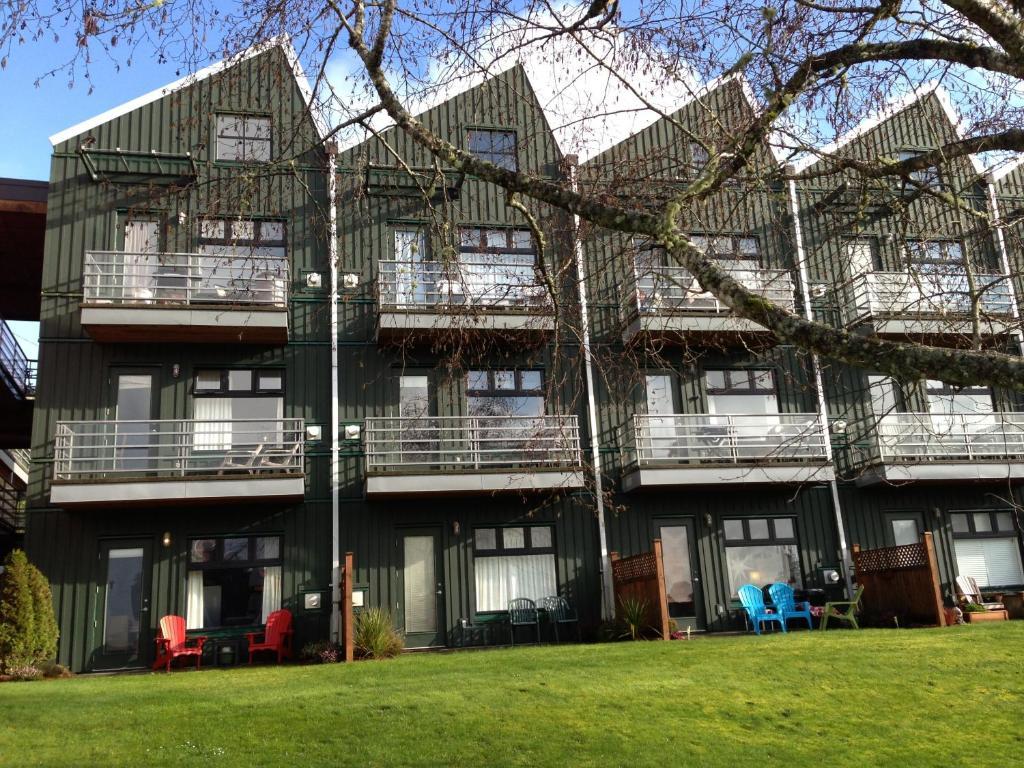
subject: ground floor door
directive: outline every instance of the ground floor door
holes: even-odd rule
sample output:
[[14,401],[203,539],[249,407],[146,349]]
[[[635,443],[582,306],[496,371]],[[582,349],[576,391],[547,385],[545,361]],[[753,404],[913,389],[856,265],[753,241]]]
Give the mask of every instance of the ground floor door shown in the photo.
[[101,542],[98,555],[98,572],[96,582],[93,627],[93,653],[89,668],[93,670],[123,669],[148,666],[152,658],[154,644],[150,616],[150,600],[152,565],[151,542],[147,539],[111,540]]
[[441,528],[400,529],[396,538],[397,557],[397,621],[405,634],[407,647],[428,647],[445,645],[444,583],[441,555]]
[[885,530],[887,546],[899,546],[920,543],[922,534],[924,530],[924,514],[919,511],[904,511],[900,512],[885,513],[886,530]]
[[696,545],[695,522],[693,518],[682,517],[655,520],[653,535],[662,541],[665,586],[670,617],[680,629],[704,629],[706,625],[699,564]]

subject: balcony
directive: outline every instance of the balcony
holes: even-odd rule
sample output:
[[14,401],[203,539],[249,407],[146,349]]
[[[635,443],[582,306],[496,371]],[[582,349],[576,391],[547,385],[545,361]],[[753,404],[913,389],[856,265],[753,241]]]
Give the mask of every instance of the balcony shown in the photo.
[[495,255],[472,260],[460,259],[456,262],[422,262],[383,260],[378,263],[379,334],[383,336],[405,336],[417,333],[454,330],[473,331],[504,331],[522,333],[547,333],[554,329],[553,312],[547,289],[537,277],[534,265],[535,256]]
[[543,416],[455,417],[378,417],[367,419],[365,429],[367,496],[514,492],[579,488],[584,485],[577,416],[571,415]]
[[867,330],[881,336],[970,337],[974,334],[971,319],[973,304],[972,297],[976,296],[980,321],[980,332],[986,336],[1006,333],[1013,319],[1013,302],[1009,281],[1003,274],[977,274],[973,276],[974,286],[973,293],[965,273],[870,272],[860,276],[850,283],[847,317],[847,327]]
[[860,423],[851,429],[858,485],[867,486],[888,482],[929,481],[1001,480],[1024,477],[1024,413],[1004,413],[985,414],[893,413]]
[[286,259],[266,256],[239,256],[234,254],[138,253],[115,251],[86,251],[83,278],[82,325],[93,339],[106,342],[225,342],[281,345],[288,340],[288,264]]
[[9,534],[21,534],[24,530],[25,498],[24,488],[17,483],[8,478],[4,472],[0,472],[0,535]]
[[140,421],[69,421],[57,422],[51,502],[63,506],[109,504],[130,504],[139,505],[227,501],[251,503],[270,500],[301,500],[304,494],[303,427],[302,419],[205,421],[187,420]]
[[631,454],[625,458],[624,491],[653,487],[714,484],[733,482],[754,484],[820,482],[830,481],[835,476],[827,458],[825,439],[819,415],[815,414],[715,414],[635,415],[627,444]]
[[13,332],[6,322],[0,319],[0,377],[8,397],[19,401],[30,400],[35,397],[36,387],[36,374],[37,370],[36,361],[28,359],[18,342]]
[[[728,308],[709,292],[704,292],[692,274],[682,267],[635,267],[628,289],[623,340],[628,344],[641,336],[664,341],[697,340],[713,343],[722,341],[731,342],[758,337],[770,338],[771,334],[766,328],[750,320],[733,316]],[[795,306],[793,279],[788,271],[771,269],[723,268],[726,273],[753,292],[786,309],[793,310]]]

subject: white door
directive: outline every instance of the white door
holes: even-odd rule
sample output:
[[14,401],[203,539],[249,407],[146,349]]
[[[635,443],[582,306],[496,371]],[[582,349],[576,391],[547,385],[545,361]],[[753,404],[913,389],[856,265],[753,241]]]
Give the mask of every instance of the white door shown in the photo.
[[647,454],[651,459],[662,459],[673,458],[673,454],[678,448],[675,438],[676,434],[674,414],[675,410],[672,389],[672,377],[666,374],[646,375],[647,432],[641,434]]
[[127,220],[125,226],[124,249],[123,299],[131,301],[151,301],[155,296],[155,278],[158,271],[159,235],[159,222],[149,219]]

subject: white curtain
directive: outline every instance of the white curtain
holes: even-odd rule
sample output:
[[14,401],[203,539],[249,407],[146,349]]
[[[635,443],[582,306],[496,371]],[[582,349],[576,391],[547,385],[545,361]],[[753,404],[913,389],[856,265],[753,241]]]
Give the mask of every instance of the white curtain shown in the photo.
[[261,623],[266,624],[270,614],[280,608],[281,604],[282,580],[282,569],[279,565],[272,567],[268,567],[264,569],[262,612]]
[[232,414],[232,399],[225,397],[202,397],[193,399],[194,420],[201,423],[195,424],[194,443],[195,450],[229,450],[232,446],[232,425],[230,421]]
[[153,299],[153,284],[158,265],[156,254],[158,247],[159,230],[157,221],[142,221],[127,221],[125,229],[124,253],[126,253],[124,267],[124,281],[125,297],[131,299]]
[[202,629],[204,621],[204,585],[203,572],[198,570],[188,572],[186,600],[186,629]]
[[555,569],[555,558],[553,554],[478,557],[474,560],[477,611],[507,611],[509,601],[515,598],[527,598],[538,601],[544,597],[558,594]]

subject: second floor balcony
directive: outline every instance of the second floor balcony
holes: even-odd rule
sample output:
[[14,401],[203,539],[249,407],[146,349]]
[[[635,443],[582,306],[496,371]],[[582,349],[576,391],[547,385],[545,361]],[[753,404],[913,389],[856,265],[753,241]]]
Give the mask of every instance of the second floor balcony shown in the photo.
[[[638,264],[634,268],[627,290],[623,338],[626,344],[641,336],[658,339],[725,341],[760,335],[767,336],[769,331],[757,323],[732,315],[730,310],[712,294],[703,290],[692,274],[683,267],[669,266],[642,266]],[[788,310],[793,310],[795,305],[793,279],[788,271],[747,266],[722,266],[728,274],[751,291]]]
[[0,535],[7,533],[21,533],[24,529],[25,501],[24,486],[8,478],[4,472],[0,472]]
[[51,503],[63,506],[110,504],[143,504],[213,502],[256,503],[267,500],[301,499],[304,494],[304,425],[301,419],[235,419],[231,420],[59,421],[56,426]]
[[850,283],[847,296],[846,323],[849,328],[865,328],[879,335],[896,337],[918,335],[937,337],[972,336],[974,332],[973,316],[977,313],[979,334],[992,335],[1006,333],[1013,319],[1013,300],[1009,280],[1004,274],[976,274],[969,278],[962,270],[924,272],[870,272],[859,276]]
[[367,496],[516,492],[549,489],[572,489],[584,486],[578,422],[576,415],[545,415],[536,416],[373,417],[365,421]]
[[693,414],[635,415],[626,438],[627,451],[623,487],[626,491],[654,487],[714,484],[729,482],[758,484],[777,483],[825,482],[835,477],[826,452],[825,436],[819,415],[811,413],[779,413],[775,414]]
[[850,431],[857,485],[868,486],[887,482],[932,481],[1004,480],[1024,477],[1024,413],[1003,412],[985,413],[917,413],[891,413],[869,419],[853,426]]
[[22,349],[16,338],[12,329],[6,322],[0,319],[0,375],[7,397],[22,401],[34,399],[36,388],[36,376],[37,368],[35,360],[30,360]]
[[83,273],[82,325],[93,338],[100,341],[165,341],[198,342],[285,343],[288,335],[288,259],[253,252],[171,253],[104,251],[86,251]]
[[402,260],[383,260],[378,263],[378,286],[379,332],[386,336],[455,330],[472,331],[512,331],[520,333],[548,333],[554,328],[553,307],[547,288],[537,274],[534,255],[494,254],[476,254],[449,262]]

